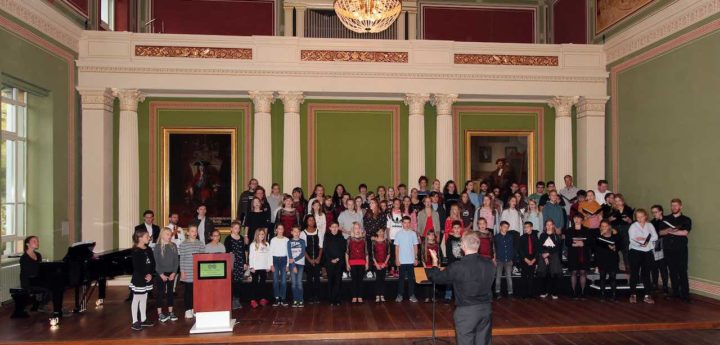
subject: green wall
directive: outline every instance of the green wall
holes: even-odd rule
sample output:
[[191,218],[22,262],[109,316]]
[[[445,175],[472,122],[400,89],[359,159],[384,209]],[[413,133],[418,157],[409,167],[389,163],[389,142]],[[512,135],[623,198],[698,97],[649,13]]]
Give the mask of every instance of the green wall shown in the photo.
[[693,218],[693,229],[690,235],[690,275],[695,278],[720,285],[720,272],[717,268],[717,263],[720,259],[720,234],[716,231],[713,210],[720,191],[720,185],[715,183],[720,166],[720,153],[716,150],[717,144],[714,139],[720,126],[720,113],[717,103],[717,92],[720,88],[720,32],[717,31],[621,72],[617,79],[618,92],[619,126],[619,177],[622,190],[631,206],[647,208],[657,202],[668,208],[670,198],[677,197],[683,198],[685,213]]
[[[0,61],[0,73],[48,91],[47,95],[30,95],[28,99],[27,207],[27,234],[41,237],[41,252],[50,259],[60,257],[66,250],[68,243],[68,235],[62,233],[62,224],[67,221],[68,179],[68,123],[67,118],[69,90],[68,85],[69,66],[65,60],[41,48],[0,26],[0,46],[4,47]],[[78,229],[80,220],[78,211],[76,219]],[[16,21],[1,11],[0,15]]]
[[[366,183],[371,191],[379,185],[391,185],[393,181],[392,146],[393,132],[391,111],[383,110],[361,111],[335,110],[318,110],[315,118],[316,134],[316,183],[322,183],[328,189],[332,189],[338,183],[343,183],[352,194],[356,193],[358,183]],[[307,185],[308,160],[308,105],[314,104],[399,105],[400,159],[399,169],[401,182],[407,183],[407,154],[408,108],[401,101],[317,100],[305,100],[301,107],[301,134],[302,186],[308,195],[313,187]],[[282,131],[273,133],[274,136],[282,136]]]

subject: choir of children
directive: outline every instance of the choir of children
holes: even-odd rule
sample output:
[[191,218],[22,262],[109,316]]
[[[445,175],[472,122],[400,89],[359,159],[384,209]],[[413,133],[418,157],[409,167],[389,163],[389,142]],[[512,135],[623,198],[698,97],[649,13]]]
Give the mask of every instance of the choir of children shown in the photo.
[[[189,225],[184,241],[175,245],[171,228],[162,229],[153,250],[145,226],[135,231],[133,255],[134,273],[131,281],[133,330],[154,325],[146,316],[147,292],[153,289],[153,281],[157,292],[157,308],[160,322],[178,320],[173,311],[174,282],[177,272],[184,288],[185,318],[193,318],[193,274],[192,255],[200,253],[232,253],[234,260],[232,271],[232,309],[239,309],[246,298],[253,309],[268,305],[269,290],[266,284],[268,271],[272,272],[273,307],[288,306],[287,281],[289,274],[293,307],[304,307],[303,278],[308,285],[308,302],[317,304],[324,295],[332,306],[340,305],[343,274],[349,274],[351,281],[350,297],[353,304],[362,303],[365,296],[374,295],[377,303],[385,302],[387,276],[398,277],[396,302],[403,302],[406,282],[409,301],[416,302],[414,267],[421,265],[426,267],[432,262],[431,251],[439,253],[448,265],[461,259],[460,240],[464,231],[477,231],[480,239],[479,254],[496,264],[495,292],[498,298],[502,297],[503,276],[508,297],[516,291],[523,298],[537,297],[535,280],[540,280],[539,297],[558,299],[565,264],[569,271],[571,296],[585,299],[588,274],[597,271],[601,298],[616,299],[616,275],[620,270],[620,253],[624,253],[623,264],[630,273],[631,303],[637,303],[636,291],[637,281],[643,282],[645,303],[653,303],[652,290],[661,275],[666,293],[670,276],[674,293],[684,300],[688,299],[684,280],[687,276],[687,236],[691,226],[690,219],[681,214],[682,203],[674,198],[672,215],[664,216],[659,205],[652,206],[654,221],[649,221],[647,212],[639,209],[633,213],[620,195],[602,192],[602,200],[615,203],[600,205],[593,190],[583,191],[568,185],[560,194],[551,186],[545,194],[543,183],[538,183],[537,193],[528,197],[524,188],[504,190],[483,182],[478,193],[471,180],[465,184],[468,189],[458,194],[451,180],[444,191],[413,189],[406,195],[406,186],[378,188],[378,194],[366,191],[353,200],[342,185],[338,185],[333,196],[326,196],[320,184],[314,190],[309,209],[301,188],[295,188],[292,195],[274,196],[283,205],[269,205],[278,212],[274,218],[264,214],[268,199],[253,197],[255,189],[247,191],[246,210],[238,210],[244,217],[243,222],[232,222],[229,233],[221,244],[221,233],[215,229],[210,231],[207,246],[198,237],[198,225]],[[428,289],[421,295],[427,302],[435,298],[435,291]],[[364,291],[363,280],[374,279],[373,291]],[[451,301],[452,286],[445,286],[443,298]],[[327,278],[327,292],[322,294],[321,275]],[[576,198],[570,199],[566,196],[570,187],[578,192]],[[518,289],[513,288],[513,274],[520,275]],[[669,257],[662,254],[663,243],[669,243]]]

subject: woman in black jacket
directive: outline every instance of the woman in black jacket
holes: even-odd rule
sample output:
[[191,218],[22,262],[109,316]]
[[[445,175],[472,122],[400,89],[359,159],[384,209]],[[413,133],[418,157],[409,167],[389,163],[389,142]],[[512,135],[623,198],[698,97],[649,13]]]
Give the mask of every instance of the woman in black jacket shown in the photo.
[[331,306],[340,306],[340,291],[342,280],[342,275],[347,244],[345,239],[340,231],[338,221],[332,221],[329,228],[330,232],[325,234],[323,245],[323,254],[325,262],[327,274],[329,293],[329,301]]
[[[596,252],[595,262],[598,268],[600,277],[600,282],[601,298],[611,297],[614,301],[616,297],[616,276],[619,264],[618,248],[620,240],[619,237],[612,228],[608,220],[602,220],[600,224],[600,232],[595,241],[595,254]],[[606,285],[609,280],[611,287],[611,294],[606,294]]]
[[584,294],[587,277],[587,273],[590,267],[591,249],[591,237],[588,229],[582,225],[584,217],[581,213],[576,213],[573,217],[572,224],[565,234],[565,244],[568,248],[568,269],[571,276],[571,285],[573,298],[584,298]]

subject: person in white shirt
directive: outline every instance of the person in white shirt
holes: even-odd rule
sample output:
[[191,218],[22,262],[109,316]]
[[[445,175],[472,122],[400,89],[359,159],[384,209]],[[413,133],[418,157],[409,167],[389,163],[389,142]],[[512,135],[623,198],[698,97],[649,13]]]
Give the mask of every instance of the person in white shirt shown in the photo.
[[179,217],[178,213],[171,213],[169,218],[167,227],[171,229],[172,231],[171,241],[178,247],[185,240],[185,236],[184,231],[181,227],[178,226]]
[[559,190],[559,194],[563,200],[565,204],[565,208],[566,214],[570,215],[570,209],[572,205],[575,201],[577,197],[577,192],[581,190],[575,186],[574,186],[573,182],[573,177],[570,175],[566,175],[564,178],[565,187]]
[[517,199],[514,197],[510,197],[508,200],[508,207],[502,211],[500,222],[504,221],[509,223],[509,226],[508,230],[517,232],[518,237],[523,228],[522,216],[520,212],[516,207],[517,203]]
[[608,193],[612,193],[608,188],[608,181],[606,180],[599,180],[597,184],[597,189],[594,191],[596,200],[600,205],[602,205],[606,203],[605,197]]
[[321,204],[319,200],[315,200],[311,205],[311,211],[310,215],[314,216],[314,217],[318,231],[320,231],[323,235],[326,231],[327,227],[327,219],[325,213]]
[[249,259],[248,264],[252,277],[252,287],[250,290],[251,299],[250,304],[253,309],[259,305],[264,307],[269,303],[266,294],[265,284],[267,277],[267,272],[272,270],[273,261],[269,244],[266,240],[266,228],[261,228],[256,231],[253,241],[249,246]]
[[648,213],[643,209],[636,209],[635,214],[636,221],[631,225],[628,234],[630,242],[628,255],[630,263],[630,291],[631,289],[630,303],[637,303],[636,290],[639,276],[642,275],[643,288],[645,293],[644,302],[652,305],[654,301],[650,293],[652,289],[652,283],[650,278],[651,270],[654,265],[653,244],[657,240],[658,236],[654,227],[648,220]]
[[287,307],[286,295],[287,283],[286,285],[288,262],[288,251],[287,246],[289,239],[284,236],[284,227],[282,224],[278,224],[275,229],[275,237],[272,238],[270,242],[270,251],[272,256],[273,266],[273,289],[275,301],[273,305],[275,307],[280,306]]

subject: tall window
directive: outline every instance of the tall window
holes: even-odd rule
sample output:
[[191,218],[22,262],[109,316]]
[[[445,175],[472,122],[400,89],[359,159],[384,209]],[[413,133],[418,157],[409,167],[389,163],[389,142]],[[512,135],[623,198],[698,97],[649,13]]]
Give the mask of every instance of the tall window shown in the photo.
[[115,0],[101,0],[99,12],[100,12],[101,25],[102,25],[104,29],[109,30],[114,30],[114,7]]
[[22,242],[25,236],[26,220],[26,163],[27,95],[25,91],[16,88],[2,87],[0,102],[2,113],[2,139],[0,151],[0,189],[2,193],[1,198],[1,223],[2,255],[8,255],[22,251]]

